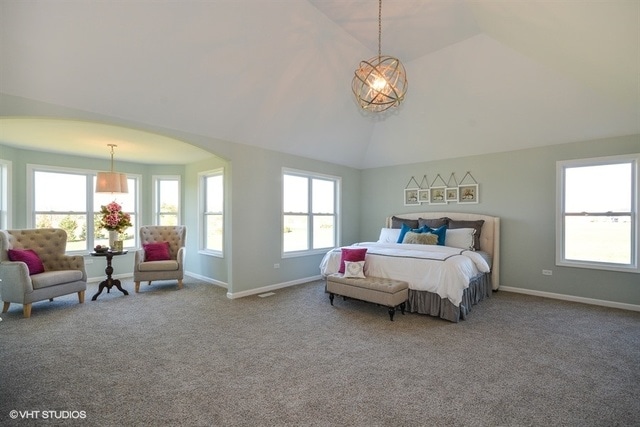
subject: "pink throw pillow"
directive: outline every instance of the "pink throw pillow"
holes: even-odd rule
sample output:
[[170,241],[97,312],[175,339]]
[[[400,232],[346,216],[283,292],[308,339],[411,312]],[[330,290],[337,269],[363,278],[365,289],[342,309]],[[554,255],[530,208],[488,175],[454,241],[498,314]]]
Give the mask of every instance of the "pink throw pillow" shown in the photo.
[[29,275],[39,274],[45,271],[44,265],[39,257],[36,252],[31,249],[20,250],[8,249],[8,256],[11,261],[20,261],[26,263],[27,267],[29,271]]
[[145,253],[145,261],[155,261],[170,260],[169,242],[160,242],[156,243],[143,244],[143,246]]
[[341,252],[342,251],[340,263],[340,267],[338,271],[340,273],[344,273],[345,269],[345,261],[356,262],[361,261],[365,261],[366,251],[367,253],[367,248],[360,248],[356,249],[346,248],[342,248]]

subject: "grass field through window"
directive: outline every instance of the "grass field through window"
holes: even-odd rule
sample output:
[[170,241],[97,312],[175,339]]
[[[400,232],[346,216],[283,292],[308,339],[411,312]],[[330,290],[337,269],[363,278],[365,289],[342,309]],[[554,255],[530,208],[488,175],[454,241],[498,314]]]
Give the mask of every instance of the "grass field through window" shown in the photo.
[[565,223],[565,259],[569,260],[588,261],[621,264],[631,264],[631,222],[629,217],[567,217]]

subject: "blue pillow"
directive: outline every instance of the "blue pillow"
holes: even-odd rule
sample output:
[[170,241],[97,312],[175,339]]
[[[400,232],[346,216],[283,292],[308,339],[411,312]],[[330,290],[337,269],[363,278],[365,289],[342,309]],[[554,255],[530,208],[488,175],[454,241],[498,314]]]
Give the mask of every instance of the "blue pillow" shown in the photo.
[[[407,232],[421,233],[426,232],[429,230],[425,229],[426,226],[421,227],[416,229],[413,229],[406,225],[407,224],[402,224],[401,230],[398,239],[396,243],[403,243],[404,238]],[[440,239],[438,239],[439,243]]]
[[447,225],[443,225],[435,229],[427,226],[428,225],[422,225],[424,226],[420,228],[422,229],[426,229],[422,232],[428,232],[434,234],[438,236],[438,240],[437,244],[443,246],[444,246],[445,242],[447,227]]
[[411,228],[407,226],[407,225],[403,223],[397,240],[396,243],[402,243],[402,242],[404,238],[405,234],[411,230]]

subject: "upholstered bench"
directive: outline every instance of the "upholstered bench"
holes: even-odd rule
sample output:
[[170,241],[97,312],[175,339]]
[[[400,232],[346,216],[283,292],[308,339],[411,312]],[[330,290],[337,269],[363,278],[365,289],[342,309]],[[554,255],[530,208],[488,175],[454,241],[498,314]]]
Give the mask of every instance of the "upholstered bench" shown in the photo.
[[336,273],[326,277],[326,289],[329,294],[331,305],[333,305],[334,296],[338,295],[344,298],[351,298],[381,305],[388,307],[389,316],[392,322],[396,308],[400,308],[403,315],[405,311],[405,303],[408,298],[408,282],[391,279],[375,277],[370,276],[365,278],[345,278],[341,273]]

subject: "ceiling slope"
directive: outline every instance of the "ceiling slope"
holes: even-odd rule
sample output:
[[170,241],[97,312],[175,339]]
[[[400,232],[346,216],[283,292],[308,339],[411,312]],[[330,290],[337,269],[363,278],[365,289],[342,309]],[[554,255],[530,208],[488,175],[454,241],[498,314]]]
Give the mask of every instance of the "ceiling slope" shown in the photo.
[[[619,0],[603,2],[541,1],[384,0],[382,52],[398,56],[406,65],[409,81],[408,97],[399,110],[387,116],[371,117],[359,112],[350,90],[351,77],[358,62],[377,53],[377,4],[369,0],[283,0],[266,2],[259,0],[89,2],[81,0],[63,2],[0,0],[0,92],[121,119],[142,125],[158,126],[364,169],[614,136],[640,133],[640,2]],[[21,144],[30,144],[26,135]]]

